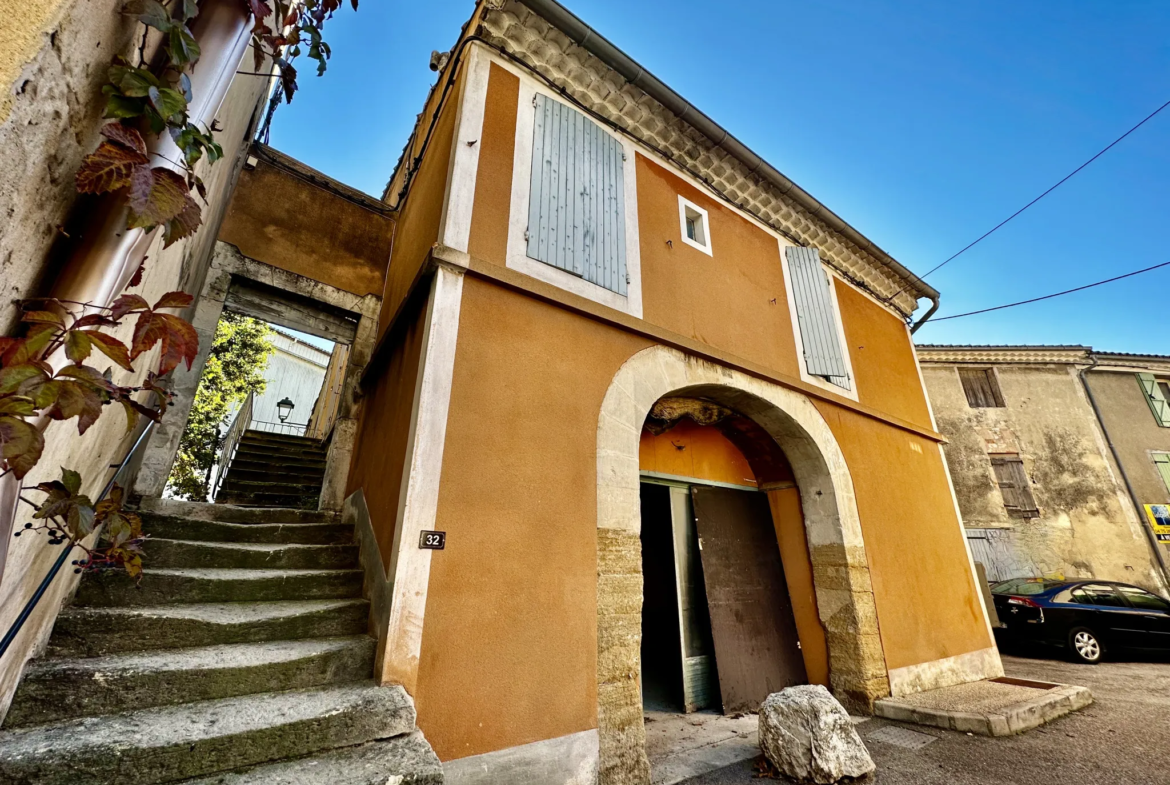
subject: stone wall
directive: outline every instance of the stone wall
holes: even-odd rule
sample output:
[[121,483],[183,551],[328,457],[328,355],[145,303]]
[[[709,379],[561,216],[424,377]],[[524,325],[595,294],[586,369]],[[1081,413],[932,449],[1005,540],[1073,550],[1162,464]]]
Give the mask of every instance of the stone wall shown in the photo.
[[[993,363],[995,371],[1005,404],[1003,408],[973,408],[968,404],[954,363],[932,361],[930,353],[920,353],[923,375],[940,432],[950,440],[945,450],[965,528],[994,530],[996,541],[1005,544],[1015,562],[1015,570],[1033,574],[1118,580],[1158,589],[1161,583],[1146,540],[1111,459],[1100,428],[1077,375],[1078,366],[1069,362]],[[1040,514],[1033,518],[1012,517],[1007,511],[989,459],[991,453],[1020,455]]]

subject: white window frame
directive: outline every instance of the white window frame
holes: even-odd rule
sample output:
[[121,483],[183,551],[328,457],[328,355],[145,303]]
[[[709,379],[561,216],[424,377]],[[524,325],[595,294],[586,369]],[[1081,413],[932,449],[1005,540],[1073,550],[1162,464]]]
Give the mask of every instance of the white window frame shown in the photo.
[[530,77],[521,74],[519,90],[506,263],[507,267],[593,301],[636,317],[642,318],[642,300],[639,235],[637,217],[636,148],[631,141],[599,123],[602,130],[620,142],[624,154],[623,169],[626,251],[627,292],[625,296],[528,256],[526,233],[528,228],[536,94],[542,94],[548,99],[558,101],[585,115],[590,122],[598,122],[579,107],[570,103]]
[[837,335],[850,382],[850,389],[843,388],[819,376],[809,374],[804,356],[803,337],[801,333],[791,276],[785,250],[791,244],[779,239],[778,246],[796,351],[796,356],[801,380],[825,390],[859,403],[858,382],[853,368],[849,344],[846,340],[836,286],[834,281],[841,278],[838,274],[822,262],[822,269],[831,277],[829,289]]
[[[713,257],[710,223],[708,215],[708,211],[679,194],[680,233],[682,242],[708,255]],[[705,244],[692,239],[688,236],[686,227],[688,209],[698,214],[702,224],[702,235],[705,240]]]

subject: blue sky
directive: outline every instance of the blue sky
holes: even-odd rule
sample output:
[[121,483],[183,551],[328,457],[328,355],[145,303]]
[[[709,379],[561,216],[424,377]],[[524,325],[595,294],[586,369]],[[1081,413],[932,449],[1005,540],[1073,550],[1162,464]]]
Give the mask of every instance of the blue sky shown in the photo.
[[[913,271],[923,273],[1018,209],[1170,98],[1170,3],[1150,0],[949,3],[884,0],[757,1],[716,4],[694,0],[569,0],[569,8]],[[1169,108],[1029,211],[927,279],[943,293],[942,316],[1037,296],[1170,260],[1163,234],[1170,222],[1170,116]],[[318,80],[307,65],[295,102],[278,110],[270,141],[275,147],[352,186],[380,196],[435,75],[427,69],[430,50],[450,48],[474,4],[468,0],[432,0],[423,4],[386,0],[364,0],[357,14],[346,7],[325,28],[334,53],[328,73]],[[1167,312],[1170,267],[1142,276],[1036,305],[925,326],[915,337],[922,343],[1084,343],[1109,351],[1170,353]]]

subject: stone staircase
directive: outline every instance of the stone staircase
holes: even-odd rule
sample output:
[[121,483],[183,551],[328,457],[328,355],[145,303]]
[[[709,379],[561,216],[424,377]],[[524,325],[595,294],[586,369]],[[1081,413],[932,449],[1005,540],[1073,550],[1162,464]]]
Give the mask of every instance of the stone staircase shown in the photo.
[[154,501],[155,512],[143,513],[147,564],[140,586],[119,571],[84,576],[73,604],[60,612],[45,657],[29,662],[0,734],[0,785],[52,785],[183,783],[203,785],[434,785],[442,782],[442,766],[415,725],[414,703],[401,687],[378,687],[372,680],[376,641],[367,635],[368,602],[362,598],[362,580],[352,528],[329,513]]
[[284,507],[316,510],[324,476],[327,451],[321,441],[305,437],[278,434],[248,429],[241,438],[222,485],[215,499],[216,503],[241,506]]

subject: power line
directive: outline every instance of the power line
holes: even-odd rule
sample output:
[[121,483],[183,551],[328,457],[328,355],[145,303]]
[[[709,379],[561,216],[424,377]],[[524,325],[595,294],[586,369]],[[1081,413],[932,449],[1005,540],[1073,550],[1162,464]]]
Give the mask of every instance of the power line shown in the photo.
[[936,318],[931,321],[936,322],[960,318],[1004,309],[1046,300],[1081,291],[1120,280],[1165,267],[1170,266],[1170,260],[1156,265],[1071,289],[1022,301],[964,313]]
[[915,275],[912,281],[908,285],[921,281],[967,251],[1021,214],[1063,184],[1096,160],[1170,105],[1170,101],[1167,101],[1100,151],[1052,186],[1018,210],[972,242],[921,276]]

